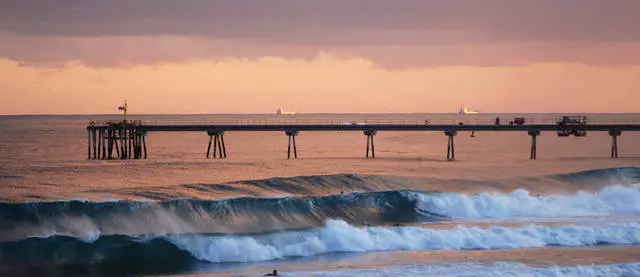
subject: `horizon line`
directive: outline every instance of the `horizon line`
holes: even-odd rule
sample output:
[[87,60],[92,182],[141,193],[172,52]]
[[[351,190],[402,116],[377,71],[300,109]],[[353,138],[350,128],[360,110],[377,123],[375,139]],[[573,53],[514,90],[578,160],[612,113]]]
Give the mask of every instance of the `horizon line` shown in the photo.
[[[423,114],[446,115],[460,115],[471,116],[494,115],[504,114],[511,115],[523,114],[530,115],[568,114],[569,115],[582,114],[591,115],[595,114],[602,115],[640,115],[640,112],[487,112],[469,115],[470,114],[461,114],[454,112],[401,112],[379,113],[353,112],[345,112],[341,113],[297,113],[293,115],[278,115],[274,113],[128,113],[128,116],[164,116],[168,115],[173,116],[213,115],[270,115],[284,117],[294,117],[302,115],[376,115],[416,115]],[[0,116],[6,117],[17,116],[121,116],[123,113],[112,113],[104,114],[98,113],[94,114],[86,113],[22,113],[18,114],[0,114]]]

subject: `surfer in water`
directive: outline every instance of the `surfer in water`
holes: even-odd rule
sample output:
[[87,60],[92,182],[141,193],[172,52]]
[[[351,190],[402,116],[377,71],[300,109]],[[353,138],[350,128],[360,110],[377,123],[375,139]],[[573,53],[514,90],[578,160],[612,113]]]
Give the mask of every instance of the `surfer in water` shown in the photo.
[[273,271],[272,273],[268,273],[263,276],[278,276],[278,274],[277,270],[273,270]]

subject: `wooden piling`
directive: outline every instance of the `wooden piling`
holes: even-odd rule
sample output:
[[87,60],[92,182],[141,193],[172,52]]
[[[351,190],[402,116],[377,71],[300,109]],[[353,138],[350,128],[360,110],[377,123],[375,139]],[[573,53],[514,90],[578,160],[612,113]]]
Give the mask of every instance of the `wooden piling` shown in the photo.
[[448,138],[447,156],[447,160],[451,161],[455,160],[455,155],[454,138],[457,134],[457,131],[455,130],[448,130],[444,132],[446,133],[445,134]]
[[118,142],[120,140],[118,136],[117,138],[118,132],[119,131],[114,129],[113,131],[116,136],[115,138],[114,136],[114,150],[115,148],[117,158],[120,159],[120,152],[121,148]]
[[222,148],[223,153],[223,157],[226,158],[227,158],[226,147],[224,139],[224,134],[223,132],[220,136]]
[[370,144],[370,137],[368,134],[366,137],[366,156],[364,157],[369,158]]
[[221,159],[223,158],[222,147],[219,133],[215,138],[217,142],[218,150],[218,158]]
[[291,141],[292,139],[291,138],[293,137],[289,136],[288,137],[288,145],[287,158],[290,159],[291,145]]
[[108,139],[107,159],[111,160],[113,157],[112,152],[113,154],[113,136],[112,129],[108,127],[107,132]]
[[297,153],[296,140],[296,136],[292,136],[293,141],[294,157],[296,159],[298,158]]
[[290,159],[291,155],[291,147],[293,141],[294,157],[295,158],[297,159],[297,150],[295,137],[298,135],[299,131],[297,130],[286,130],[285,133],[288,137],[288,145],[287,158]]
[[451,144],[451,159],[454,160],[455,160],[455,155],[454,140],[454,136],[450,136]]
[[101,159],[106,159],[106,149],[107,147],[106,142],[107,144],[106,132],[108,130],[104,129],[101,129],[101,133],[102,149]]
[[128,153],[127,157],[128,159],[132,159],[133,158],[132,154],[133,146],[133,136],[134,136],[133,132],[132,125],[128,125],[126,129],[127,129],[128,135],[127,133],[128,145]]
[[375,158],[375,150],[374,139],[374,135],[372,135],[370,136],[371,144],[371,148],[372,158]]
[[142,140],[144,155],[144,159],[147,159],[147,154],[146,137],[146,133],[144,133],[143,137],[142,135]]
[[537,136],[539,136],[541,132],[540,130],[530,130],[529,129],[528,134],[531,138],[530,161],[531,160],[536,160],[537,158]]
[[206,154],[206,158],[209,159],[210,157],[210,153],[212,144],[213,136],[211,135],[209,135],[209,140]]
[[87,129],[88,139],[87,148],[88,160],[92,159],[91,158],[91,131],[90,127],[88,128]]
[[97,131],[95,127],[93,128],[92,129],[92,142],[93,154],[93,158],[94,160],[97,159]]
[[618,158],[618,148],[617,137],[621,135],[621,131],[617,129],[611,129],[610,131],[609,129],[609,134],[612,138],[611,154],[611,158],[616,159]]
[[[224,144],[224,131],[220,130],[208,130],[207,133],[209,137],[209,142],[207,148],[207,158],[209,158],[212,153],[214,159],[221,159],[227,157],[226,151],[226,147]],[[211,151],[211,147],[213,141],[213,154]]]
[[218,146],[218,138],[217,134],[214,135],[213,144],[214,144],[213,147],[213,158],[216,159],[217,152]]
[[375,158],[375,154],[374,137],[377,133],[377,131],[372,129],[367,129],[363,132],[366,137],[367,137],[366,148],[366,158],[369,158],[370,149],[371,151],[371,158]]
[[102,159],[102,154],[101,156],[102,151],[103,135],[103,131],[102,129],[98,129],[98,159]]
[[119,148],[119,158],[121,159],[125,159],[126,157],[125,147],[124,138],[124,131],[123,133],[124,128],[123,125],[120,125],[118,131],[120,143]]

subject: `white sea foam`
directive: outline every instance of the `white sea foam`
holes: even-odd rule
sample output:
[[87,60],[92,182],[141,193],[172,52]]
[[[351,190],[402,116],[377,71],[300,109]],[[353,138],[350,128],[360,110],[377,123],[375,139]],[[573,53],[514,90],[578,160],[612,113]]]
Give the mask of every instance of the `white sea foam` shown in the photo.
[[572,195],[560,195],[542,196],[532,195],[528,191],[520,189],[509,194],[489,193],[483,193],[471,195],[453,193],[429,194],[411,193],[418,201],[417,207],[419,211],[432,213],[457,218],[501,218],[524,217],[565,217],[607,215],[636,214],[640,213],[640,185],[630,186],[622,186],[616,185],[607,187],[597,192],[582,192]]
[[371,269],[347,270],[320,272],[307,272],[301,273],[283,274],[283,276],[299,276],[332,277],[336,276],[345,277],[354,277],[365,276],[369,277],[384,276],[396,276],[400,277],[423,276],[460,276],[464,277],[469,276],[479,277],[486,276],[515,276],[548,277],[558,277],[562,276],[571,277],[606,276],[610,277],[621,276],[640,276],[640,263],[626,264],[576,266],[572,267],[533,267],[517,263],[496,263],[482,264],[466,263],[464,264],[436,265],[425,264]]
[[245,262],[270,260],[288,257],[300,257],[339,252],[353,252],[448,249],[456,250],[479,249],[503,249],[544,247],[549,245],[566,246],[581,246],[603,244],[625,245],[640,244],[640,223],[612,224],[600,226],[570,226],[550,227],[533,225],[521,228],[508,228],[496,227],[485,229],[474,227],[457,227],[453,229],[443,230],[415,227],[379,227],[359,228],[351,226],[344,222],[332,220],[327,222],[325,227],[309,231],[289,232],[256,236],[237,236],[167,235],[167,239],[188,252],[198,259],[211,262]]

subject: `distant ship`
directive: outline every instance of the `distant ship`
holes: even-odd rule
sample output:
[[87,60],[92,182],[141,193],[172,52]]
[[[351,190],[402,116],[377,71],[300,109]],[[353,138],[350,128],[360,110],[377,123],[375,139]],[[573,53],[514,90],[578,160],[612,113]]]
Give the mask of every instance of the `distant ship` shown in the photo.
[[464,107],[461,107],[458,113],[461,114],[467,115],[472,114],[477,114],[480,112],[476,111],[470,110]]
[[280,108],[279,108],[276,113],[278,115],[294,115],[297,113],[295,112],[285,111],[284,109]]

